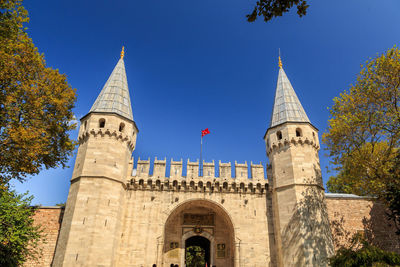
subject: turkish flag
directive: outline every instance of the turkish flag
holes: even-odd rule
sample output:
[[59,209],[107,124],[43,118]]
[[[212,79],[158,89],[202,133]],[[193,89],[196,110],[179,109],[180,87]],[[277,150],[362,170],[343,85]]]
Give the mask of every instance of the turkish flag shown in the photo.
[[207,127],[206,129],[201,131],[201,135],[202,137],[210,133],[210,132]]

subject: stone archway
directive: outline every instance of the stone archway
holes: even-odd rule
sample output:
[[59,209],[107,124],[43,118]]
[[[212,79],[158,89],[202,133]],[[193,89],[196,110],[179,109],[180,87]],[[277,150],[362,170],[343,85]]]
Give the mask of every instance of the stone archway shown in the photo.
[[163,266],[171,266],[171,264],[177,265],[181,267],[185,267],[185,245],[187,240],[196,236],[206,238],[210,243],[208,267],[217,266],[234,266],[235,248],[234,242],[235,238],[234,231],[234,227],[229,215],[222,206],[216,203],[208,200],[190,200],[177,206],[169,215],[164,226],[163,262]]

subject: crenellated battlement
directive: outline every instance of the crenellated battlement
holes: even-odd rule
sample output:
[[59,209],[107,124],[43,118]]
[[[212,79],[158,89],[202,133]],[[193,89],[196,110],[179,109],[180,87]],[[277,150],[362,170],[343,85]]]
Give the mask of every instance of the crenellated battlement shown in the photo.
[[[234,177],[232,177],[232,165],[230,162],[226,163],[218,162],[218,172],[216,170],[215,161],[209,162],[203,161],[203,176],[199,176],[199,161],[192,161],[188,160],[184,167],[183,160],[177,161],[171,159],[169,177],[166,176],[167,162],[166,157],[163,161],[156,158],[151,164],[150,158],[146,160],[138,158],[137,164],[128,182],[128,188],[134,190],[174,190],[210,192],[253,193],[264,193],[268,186],[268,182],[265,178],[264,167],[262,164],[254,164],[251,162],[249,170],[247,162],[243,163],[234,162]],[[186,175],[182,173],[186,166]],[[150,169],[154,171],[150,175]],[[133,165],[133,158],[130,163]],[[218,173],[219,176],[214,175]]]
[[267,148],[267,154],[269,154],[274,151],[278,151],[281,149],[283,149],[288,147],[291,145],[305,145],[305,144],[313,146],[314,148],[318,150],[319,149],[319,145],[313,140],[311,140],[307,137],[292,137],[290,140],[286,139],[286,138],[282,140],[277,141],[270,144],[267,145],[269,145]]
[[93,129],[85,131],[82,131],[78,137],[78,141],[79,145],[80,145],[87,141],[87,139],[91,136],[96,137],[100,136],[102,137],[106,136],[113,137],[118,140],[120,140],[123,142],[127,142],[128,146],[131,150],[133,150],[135,146],[135,140],[128,135],[128,134],[115,130],[106,129],[102,128],[96,128],[98,129]]

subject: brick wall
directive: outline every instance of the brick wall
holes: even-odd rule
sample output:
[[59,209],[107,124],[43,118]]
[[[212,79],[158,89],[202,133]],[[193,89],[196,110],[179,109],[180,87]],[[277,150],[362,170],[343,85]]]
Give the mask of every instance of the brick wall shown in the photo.
[[372,199],[348,196],[343,195],[327,194],[326,197],[327,208],[336,249],[343,245],[348,245],[351,239],[351,236],[357,232],[363,235],[375,245],[383,249],[400,253],[400,238],[394,234],[396,230],[393,224],[387,220],[384,207],[381,203],[377,202]]
[[59,231],[61,224],[63,209],[59,207],[40,207],[36,212],[34,216],[35,224],[41,224],[45,234],[45,242],[42,242],[39,246],[42,251],[41,256],[37,261],[28,261],[23,265],[28,267],[35,266],[40,266],[42,267],[47,266],[51,266],[58,236]]

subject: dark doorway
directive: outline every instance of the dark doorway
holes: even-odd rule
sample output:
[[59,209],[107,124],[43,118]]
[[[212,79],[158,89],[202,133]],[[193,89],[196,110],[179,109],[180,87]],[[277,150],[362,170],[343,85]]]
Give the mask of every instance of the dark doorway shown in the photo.
[[190,238],[188,238],[185,242],[185,259],[186,267],[206,267],[204,266],[210,267],[210,242],[208,239],[201,236],[194,236]]

